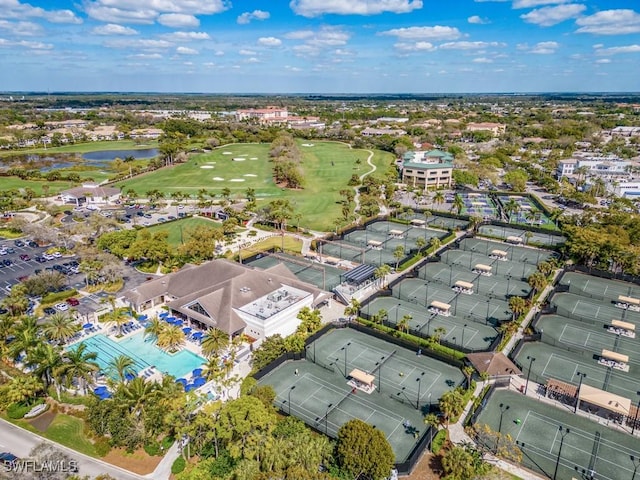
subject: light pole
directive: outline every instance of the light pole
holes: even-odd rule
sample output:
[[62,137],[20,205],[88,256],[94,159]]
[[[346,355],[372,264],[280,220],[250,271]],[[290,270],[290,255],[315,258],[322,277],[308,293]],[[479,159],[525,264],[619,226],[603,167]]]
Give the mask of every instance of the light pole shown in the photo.
[[382,356],[379,362],[376,362],[376,367],[378,370],[378,393],[381,393],[382,373],[381,371],[382,367],[382,364],[386,356]]
[[461,345],[463,349],[464,347],[464,338],[465,330],[467,326],[466,322],[463,326],[462,333],[462,340]]
[[583,379],[586,377],[586,373],[576,372],[576,374],[580,377],[577,391],[576,400],[576,405],[573,413],[577,413],[578,407],[579,409],[580,395],[580,391]]
[[[503,403],[499,403],[500,413],[500,417],[499,424],[498,433],[501,434],[501,431],[503,419],[503,415],[506,411],[510,409],[510,406]],[[500,435],[499,435],[496,441],[495,452],[493,453],[497,453],[499,447],[499,443]]]
[[505,297],[508,299],[509,298],[510,284],[511,275],[508,275],[507,278],[507,289]]
[[562,447],[563,447],[564,438],[570,433],[570,429],[568,428],[562,429],[564,428],[560,425],[558,428],[561,435],[561,439],[558,454],[554,472],[553,479],[554,480],[556,480],[557,474],[558,469],[561,456]]
[[351,344],[351,342],[348,342],[345,346],[340,349],[344,351],[344,371],[345,379],[347,376],[347,354],[348,346],[352,345]]
[[429,283],[427,280],[425,283],[426,290],[425,291],[425,308],[429,307],[428,306],[428,289]]
[[296,387],[297,386],[293,385],[288,392],[288,413],[290,416],[291,412],[291,393]]
[[421,382],[423,375],[424,377],[425,372],[422,372],[416,379],[416,380],[418,383],[418,390],[416,404],[416,409],[419,409],[419,405],[421,388]]
[[634,466],[634,469],[633,474],[631,480],[635,480],[637,470],[640,466],[640,458],[633,456],[635,455],[630,455],[630,458]]
[[397,327],[398,321],[399,312],[401,305],[399,302],[397,305],[396,313],[395,318],[396,316],[395,322]]
[[328,415],[330,408],[334,405],[331,403],[329,404],[328,404],[325,416],[325,435],[328,435]]
[[530,360],[529,367],[527,373],[526,383],[525,386],[524,393],[525,397],[527,395],[529,379],[531,371],[532,365],[532,364],[536,359],[536,358],[531,356],[527,356],[527,359]]

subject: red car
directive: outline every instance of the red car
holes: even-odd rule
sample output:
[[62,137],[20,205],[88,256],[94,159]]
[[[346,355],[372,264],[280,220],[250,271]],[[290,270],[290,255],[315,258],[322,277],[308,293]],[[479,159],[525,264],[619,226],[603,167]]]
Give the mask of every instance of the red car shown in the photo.
[[24,261],[29,261],[31,260],[30,256],[26,254],[22,254],[21,256],[20,254],[20,259]]
[[65,301],[71,306],[78,306],[80,302],[75,298],[71,297],[72,298],[69,298]]

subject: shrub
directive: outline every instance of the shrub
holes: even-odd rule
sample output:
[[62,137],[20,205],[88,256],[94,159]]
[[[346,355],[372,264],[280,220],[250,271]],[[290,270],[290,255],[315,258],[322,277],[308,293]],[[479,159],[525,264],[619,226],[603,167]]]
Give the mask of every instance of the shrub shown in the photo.
[[65,290],[60,292],[55,292],[46,294],[42,299],[42,305],[56,303],[71,297],[75,296],[78,292],[74,288],[69,290]]
[[171,469],[172,474],[176,474],[180,473],[184,470],[186,466],[186,462],[184,458],[180,455],[173,463]]
[[8,406],[7,411],[7,416],[11,419],[20,419],[24,417],[24,415],[28,413],[33,407],[42,402],[42,401],[29,405],[22,403],[14,403]]
[[447,430],[442,429],[438,431],[434,437],[431,446],[431,453],[437,454],[441,451],[447,439]]
[[165,436],[160,443],[161,447],[165,448],[163,449],[165,450],[169,449],[175,441],[175,438],[172,436]]
[[111,448],[109,441],[106,437],[101,437],[96,440],[94,444],[94,448],[96,453],[99,457],[104,457],[110,452]]
[[152,440],[147,443],[143,447],[146,453],[151,456],[156,456],[160,454],[160,444],[154,440]]

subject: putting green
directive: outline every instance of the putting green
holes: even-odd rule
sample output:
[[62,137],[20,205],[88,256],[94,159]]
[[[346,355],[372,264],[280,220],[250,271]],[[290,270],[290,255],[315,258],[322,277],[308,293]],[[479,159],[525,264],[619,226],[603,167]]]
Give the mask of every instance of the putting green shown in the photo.
[[[140,196],[151,190],[158,189],[167,195],[179,191],[195,196],[200,190],[205,189],[212,194],[221,195],[224,188],[228,188],[232,196],[244,197],[248,188],[253,188],[260,203],[280,198],[290,199],[295,208],[295,212],[301,215],[300,226],[325,231],[331,230],[334,226],[334,220],[341,215],[340,190],[344,189],[353,174],[361,175],[370,171],[372,167],[367,164],[368,150],[351,149],[346,144],[335,142],[314,142],[314,147],[300,147],[303,157],[301,166],[304,177],[304,188],[297,190],[280,189],[272,180],[272,165],[268,157],[270,144],[236,144],[224,146],[211,152],[191,156],[186,163],[163,169],[115,184],[125,191],[132,189]],[[378,168],[374,175],[383,175],[394,156],[388,152],[375,151],[371,161]]]

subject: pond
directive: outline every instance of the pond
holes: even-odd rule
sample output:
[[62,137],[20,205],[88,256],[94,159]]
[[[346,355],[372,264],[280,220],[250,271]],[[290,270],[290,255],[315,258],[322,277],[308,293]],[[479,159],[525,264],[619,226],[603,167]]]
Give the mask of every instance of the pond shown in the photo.
[[37,169],[43,171],[47,171],[81,165],[98,168],[104,168],[111,162],[117,158],[124,159],[130,157],[137,159],[142,159],[153,158],[159,153],[157,148],[139,149],[101,150],[87,152],[82,154],[70,153],[59,153],[49,154],[45,153],[37,154],[16,154],[3,157],[0,158],[0,164],[9,168],[21,167],[28,169]]

